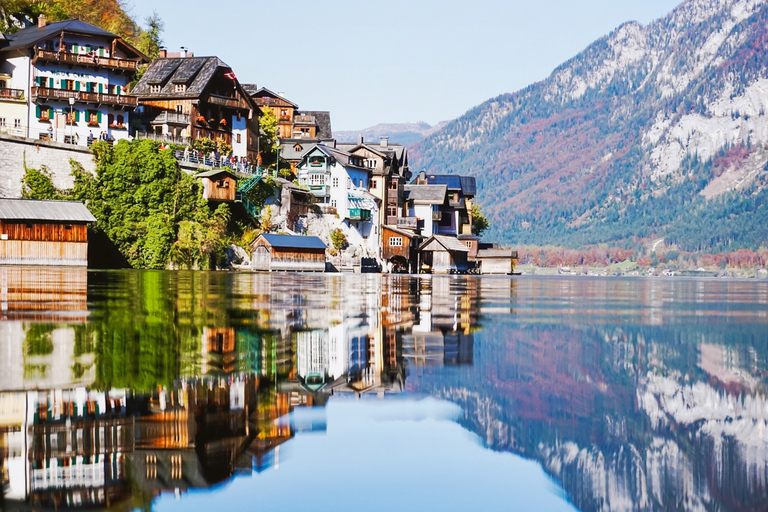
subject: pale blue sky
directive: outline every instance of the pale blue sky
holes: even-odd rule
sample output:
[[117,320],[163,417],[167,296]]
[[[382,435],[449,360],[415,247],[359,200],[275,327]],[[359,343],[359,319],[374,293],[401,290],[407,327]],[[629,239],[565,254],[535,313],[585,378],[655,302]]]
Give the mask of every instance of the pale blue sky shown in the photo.
[[330,110],[334,130],[362,129],[383,122],[437,122],[455,118],[474,106],[501,93],[512,92],[549,75],[554,68],[624,22],[634,20],[647,23],[670,12],[680,1],[676,0],[481,0],[467,1],[388,0],[379,2],[340,0],[281,0],[202,2],[198,0],[129,0],[130,12],[140,20],[156,10],[165,23],[164,44],[173,52],[183,45],[199,56],[216,55],[231,66],[242,83],[254,83],[284,94],[305,110]]

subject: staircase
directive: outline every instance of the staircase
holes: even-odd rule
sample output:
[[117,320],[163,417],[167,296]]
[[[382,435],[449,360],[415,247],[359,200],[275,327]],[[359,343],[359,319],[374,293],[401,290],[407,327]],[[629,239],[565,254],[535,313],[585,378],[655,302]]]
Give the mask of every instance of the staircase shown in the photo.
[[256,218],[259,212],[257,206],[250,201],[245,195],[262,179],[264,168],[258,167],[255,173],[246,179],[240,181],[239,180],[235,200],[241,202],[248,213],[251,217]]

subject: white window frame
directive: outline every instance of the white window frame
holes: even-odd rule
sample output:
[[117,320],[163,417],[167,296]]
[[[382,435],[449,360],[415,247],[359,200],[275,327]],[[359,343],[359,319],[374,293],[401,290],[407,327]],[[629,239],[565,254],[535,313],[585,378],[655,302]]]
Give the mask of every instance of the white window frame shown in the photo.
[[403,238],[401,237],[389,237],[389,246],[392,247],[402,247],[403,245]]

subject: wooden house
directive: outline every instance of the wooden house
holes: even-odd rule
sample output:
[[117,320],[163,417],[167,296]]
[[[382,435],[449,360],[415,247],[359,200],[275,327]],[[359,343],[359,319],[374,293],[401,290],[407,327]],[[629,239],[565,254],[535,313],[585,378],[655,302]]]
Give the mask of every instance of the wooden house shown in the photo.
[[233,202],[236,200],[237,178],[233,173],[223,169],[217,169],[196,174],[196,177],[201,180],[203,187],[203,198],[210,201],[223,202]]
[[318,237],[310,236],[283,235],[275,234],[262,234],[251,244],[252,252],[251,266],[256,270],[275,271],[314,271],[321,272],[325,271],[326,259],[325,252],[327,247]]
[[0,199],[0,264],[13,265],[41,265],[88,266],[88,224],[97,220],[82,203],[73,201],[49,201],[18,199]]
[[421,254],[422,271],[428,271],[434,273],[463,273],[468,271],[468,264],[467,257],[469,250],[466,245],[457,239],[452,237],[439,235],[433,235],[418,247]]
[[292,137],[294,126],[294,115],[296,110],[298,110],[298,105],[264,87],[258,88],[253,84],[243,84],[246,91],[263,113],[271,110],[277,121],[276,135],[280,139],[288,139]]
[[498,248],[479,249],[477,256],[477,262],[481,274],[499,274],[508,275],[512,274],[514,269],[513,260],[517,258],[517,252],[510,249]]
[[422,240],[420,236],[411,231],[396,228],[388,225],[381,226],[382,248],[382,258],[390,264],[391,272],[416,272],[416,266],[419,242]]
[[259,111],[253,100],[238,82],[231,68],[217,57],[195,57],[188,56],[179,58],[159,58],[152,62],[132,92],[142,109],[142,122],[154,137],[161,136],[179,143],[190,143],[202,138],[221,139],[232,146],[233,155],[255,161],[258,155]]

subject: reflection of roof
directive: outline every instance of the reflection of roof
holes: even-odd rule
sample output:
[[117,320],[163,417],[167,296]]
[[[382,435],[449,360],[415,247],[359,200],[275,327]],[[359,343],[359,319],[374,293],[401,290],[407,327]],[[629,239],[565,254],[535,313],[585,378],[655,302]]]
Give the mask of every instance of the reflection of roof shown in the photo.
[[444,204],[447,189],[446,185],[442,184],[440,185],[405,185],[403,189],[405,193],[405,199],[419,203],[434,204]]
[[95,222],[96,218],[89,211],[83,203],[75,201],[59,201],[16,199],[0,199],[0,220],[28,220],[74,222]]
[[327,247],[320,238],[313,236],[281,235],[280,234],[262,234],[256,239],[263,238],[273,247],[280,248],[309,249],[320,249],[325,250]]
[[434,235],[426,240],[419,248],[419,250],[423,250],[434,241],[438,243],[448,251],[463,252],[469,252],[468,247],[460,241],[457,238],[439,235]]

